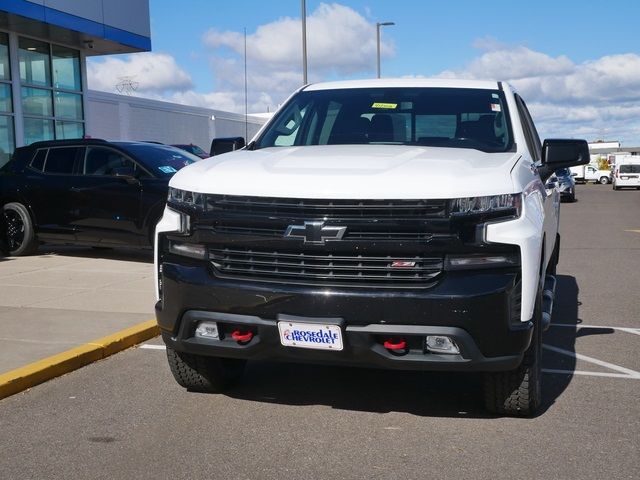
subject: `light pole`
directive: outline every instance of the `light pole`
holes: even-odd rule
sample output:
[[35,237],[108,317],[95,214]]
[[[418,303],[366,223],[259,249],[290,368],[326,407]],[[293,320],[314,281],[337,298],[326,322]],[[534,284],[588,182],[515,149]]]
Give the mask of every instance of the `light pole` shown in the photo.
[[393,22],[378,22],[377,21],[376,26],[377,54],[377,78],[381,78],[380,53],[380,27],[383,26],[392,26],[396,24]]
[[303,83],[305,86],[308,82],[307,67],[307,53],[306,18],[306,0],[301,0],[301,6],[302,28],[302,39],[303,61]]

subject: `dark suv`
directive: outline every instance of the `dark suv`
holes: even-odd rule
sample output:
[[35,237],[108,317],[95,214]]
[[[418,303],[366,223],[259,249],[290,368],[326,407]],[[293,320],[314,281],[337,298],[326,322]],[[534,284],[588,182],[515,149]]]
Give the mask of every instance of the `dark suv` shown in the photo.
[[94,139],[38,142],[16,150],[12,158],[0,171],[0,204],[3,210],[7,245],[11,255],[24,255],[35,252],[40,242],[44,242],[99,246],[126,246],[143,247],[152,245],[155,224],[162,214],[166,198],[169,178],[179,169],[198,160],[191,154],[169,146],[140,142],[111,142]]

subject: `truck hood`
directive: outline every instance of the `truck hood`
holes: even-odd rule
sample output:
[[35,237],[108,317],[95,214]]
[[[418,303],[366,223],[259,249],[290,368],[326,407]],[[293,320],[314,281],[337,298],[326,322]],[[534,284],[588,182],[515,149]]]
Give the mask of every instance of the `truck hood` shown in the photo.
[[203,160],[182,169],[170,180],[171,187],[204,193],[235,195],[300,198],[375,199],[400,199],[449,198],[516,193],[510,172],[520,157],[517,152],[497,153],[486,153],[478,150],[394,145],[331,145],[326,146],[280,147],[237,151]]

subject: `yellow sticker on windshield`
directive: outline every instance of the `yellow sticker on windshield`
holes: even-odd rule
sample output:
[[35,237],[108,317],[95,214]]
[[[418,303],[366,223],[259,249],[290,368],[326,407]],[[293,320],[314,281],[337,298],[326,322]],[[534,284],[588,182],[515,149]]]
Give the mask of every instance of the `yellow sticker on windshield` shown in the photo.
[[383,109],[396,109],[398,104],[396,103],[390,103],[377,102],[373,103],[372,108]]

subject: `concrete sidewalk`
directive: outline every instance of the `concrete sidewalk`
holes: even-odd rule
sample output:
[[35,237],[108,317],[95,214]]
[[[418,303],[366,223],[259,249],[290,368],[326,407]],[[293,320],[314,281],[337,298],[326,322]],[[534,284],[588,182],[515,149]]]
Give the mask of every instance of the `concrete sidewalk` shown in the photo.
[[79,247],[58,247],[44,246],[36,255],[27,257],[0,257],[0,375],[15,369],[86,344],[154,318],[153,260],[151,251],[122,249],[101,250]]

